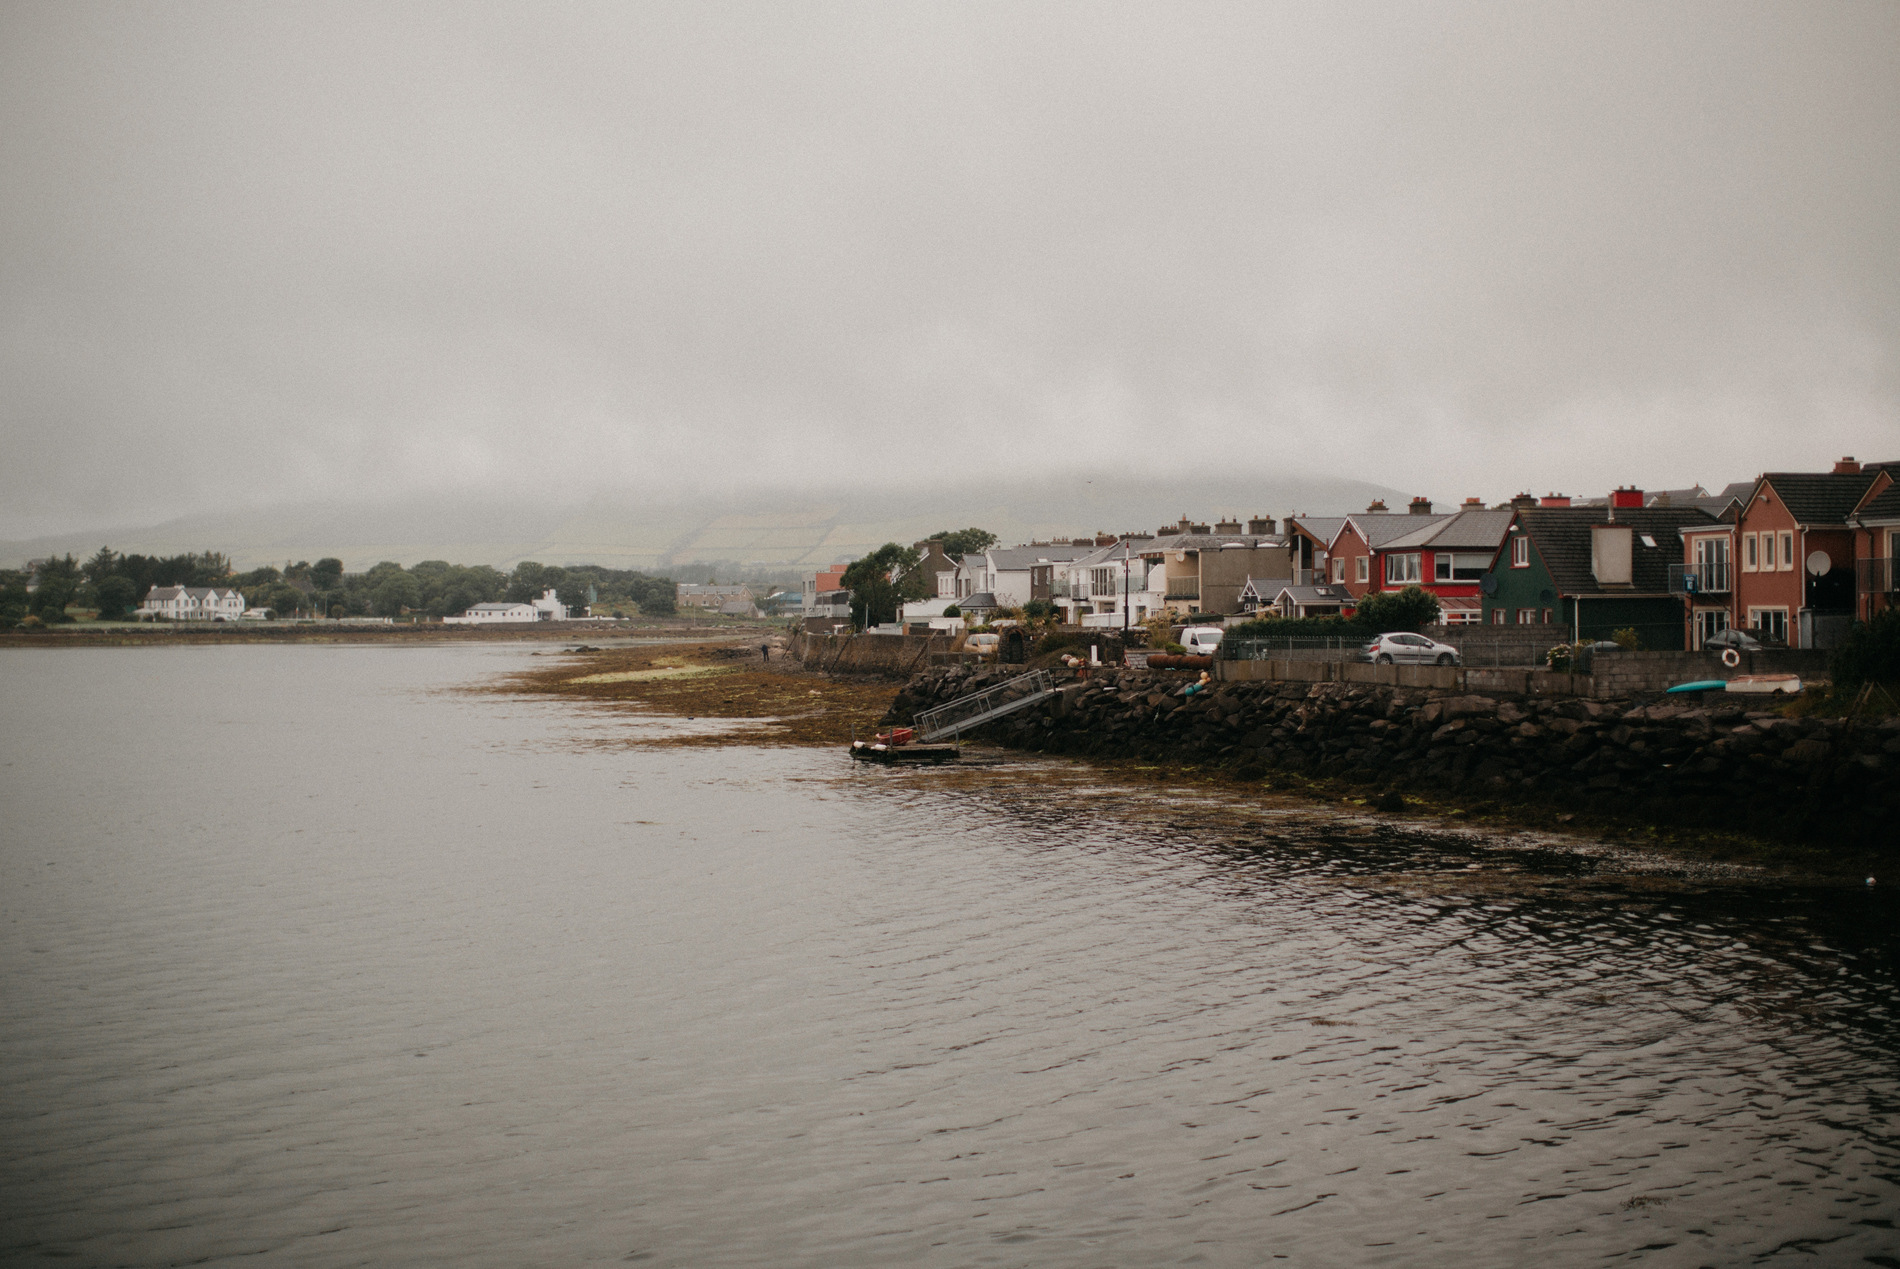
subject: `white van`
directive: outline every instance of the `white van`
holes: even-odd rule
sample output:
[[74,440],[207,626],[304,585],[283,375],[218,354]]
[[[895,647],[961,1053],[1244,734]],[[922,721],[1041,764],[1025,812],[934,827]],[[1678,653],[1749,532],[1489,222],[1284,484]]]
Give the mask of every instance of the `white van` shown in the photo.
[[1225,632],[1221,627],[1201,627],[1189,627],[1183,630],[1180,640],[1188,655],[1215,655]]

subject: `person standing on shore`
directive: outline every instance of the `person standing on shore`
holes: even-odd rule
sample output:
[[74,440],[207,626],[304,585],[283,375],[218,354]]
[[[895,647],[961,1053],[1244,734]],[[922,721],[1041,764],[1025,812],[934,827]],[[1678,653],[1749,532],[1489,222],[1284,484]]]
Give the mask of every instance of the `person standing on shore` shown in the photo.
[[762,662],[769,664],[770,644],[761,644],[761,650]]

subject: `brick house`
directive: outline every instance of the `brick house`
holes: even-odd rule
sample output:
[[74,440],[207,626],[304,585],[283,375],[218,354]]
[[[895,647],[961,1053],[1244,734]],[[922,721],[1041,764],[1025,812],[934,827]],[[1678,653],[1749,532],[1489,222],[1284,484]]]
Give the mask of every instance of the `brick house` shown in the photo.
[[1369,592],[1383,588],[1375,562],[1376,553],[1393,539],[1417,533],[1426,523],[1437,524],[1449,518],[1452,513],[1435,513],[1429,499],[1415,497],[1405,513],[1389,513],[1381,500],[1371,503],[1365,512],[1352,514],[1340,520],[1309,582],[1344,586],[1355,602]]
[[1856,614],[1860,620],[1869,620],[1880,610],[1900,606],[1900,482],[1889,481],[1870,488],[1849,518],[1854,534],[1856,585]]
[[[1863,532],[1848,522],[1857,509],[1892,486],[1900,461],[1865,465],[1845,457],[1828,473],[1766,473],[1758,478],[1736,521],[1730,621],[1765,640],[1804,648],[1833,646],[1851,624],[1856,611],[1857,538]],[[1871,550],[1873,539],[1870,534],[1862,539]]]

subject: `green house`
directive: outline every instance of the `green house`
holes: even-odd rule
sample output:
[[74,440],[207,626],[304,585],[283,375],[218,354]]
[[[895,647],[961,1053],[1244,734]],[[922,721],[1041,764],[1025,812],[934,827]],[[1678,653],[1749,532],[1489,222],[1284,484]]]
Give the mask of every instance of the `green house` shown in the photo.
[[1681,651],[1685,646],[1686,618],[1682,598],[1669,590],[1670,565],[1684,562],[1682,528],[1716,523],[1716,517],[1699,507],[1594,507],[1519,507],[1484,584],[1483,619],[1487,624],[1551,626],[1552,642],[1608,640],[1617,630],[1634,629],[1644,649]]

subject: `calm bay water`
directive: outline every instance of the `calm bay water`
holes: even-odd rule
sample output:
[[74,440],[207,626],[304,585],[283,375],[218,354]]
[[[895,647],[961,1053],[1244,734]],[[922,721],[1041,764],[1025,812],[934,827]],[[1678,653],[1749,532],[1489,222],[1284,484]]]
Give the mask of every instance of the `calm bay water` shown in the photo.
[[980,1265],[1900,1264],[1900,1056],[1893,887],[1765,887],[1596,850],[1393,827],[1317,811],[1126,786],[1068,765],[1013,761],[961,773],[855,771],[831,751],[628,748],[628,717],[448,690],[530,663],[518,648],[231,648],[7,652],[0,660],[0,1125],[0,1255],[6,1262],[331,1264]]

